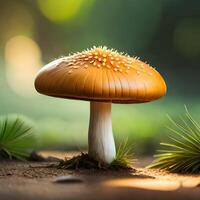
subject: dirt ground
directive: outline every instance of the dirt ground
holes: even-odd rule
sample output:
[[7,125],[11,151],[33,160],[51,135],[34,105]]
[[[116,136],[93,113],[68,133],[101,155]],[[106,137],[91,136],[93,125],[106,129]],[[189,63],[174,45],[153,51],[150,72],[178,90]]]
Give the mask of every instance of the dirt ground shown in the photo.
[[[168,173],[157,170],[147,169],[142,167],[150,162],[150,159],[140,159],[140,163],[135,164],[135,170],[129,172],[127,171],[107,171],[85,170],[73,171],[45,167],[51,163],[44,162],[27,162],[5,161],[0,163],[0,200],[17,199],[24,200],[35,199],[39,200],[46,199],[53,199],[57,200],[61,199],[70,200],[88,200],[92,199],[97,200],[107,199],[112,200],[122,200],[135,199],[140,200],[144,199],[161,200],[173,200],[184,199],[188,200],[193,199],[195,200],[200,198],[200,175],[181,175]],[[55,182],[56,177],[65,176],[70,176],[78,178],[82,181],[80,182],[67,182],[61,183]],[[51,155],[62,158],[66,155],[69,157],[75,154],[74,153],[66,154],[55,152],[42,152],[46,156]]]

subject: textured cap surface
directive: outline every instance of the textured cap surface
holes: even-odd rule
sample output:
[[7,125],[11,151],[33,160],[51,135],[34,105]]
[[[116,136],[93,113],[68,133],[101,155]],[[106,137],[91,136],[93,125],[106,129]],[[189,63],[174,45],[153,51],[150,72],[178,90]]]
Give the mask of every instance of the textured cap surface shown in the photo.
[[46,95],[64,98],[79,99],[83,100],[106,101],[116,103],[134,103],[145,102],[157,99],[164,95],[166,92],[166,84],[162,77],[156,70],[140,60],[106,48],[106,47],[93,48],[88,50],[55,60],[41,69],[38,74],[35,81],[35,87],[38,92]]

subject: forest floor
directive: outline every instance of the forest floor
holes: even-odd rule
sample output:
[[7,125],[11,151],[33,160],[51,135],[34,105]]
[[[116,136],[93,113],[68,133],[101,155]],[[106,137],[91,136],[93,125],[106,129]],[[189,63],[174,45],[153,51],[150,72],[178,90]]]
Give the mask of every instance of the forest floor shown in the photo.
[[[69,200],[100,200],[104,199],[115,200],[122,200],[137,199],[141,200],[145,199],[160,200],[176,200],[180,199],[195,200],[200,198],[200,175],[183,175],[173,174],[157,170],[144,168],[144,166],[150,163],[152,159],[146,158],[141,158],[139,162],[135,164],[135,170],[130,171],[120,170],[67,170],[47,167],[51,162],[33,162],[1,161],[0,166],[0,199],[5,200],[11,199],[16,200],[18,199],[23,200],[31,200],[35,199],[39,200],[48,199],[54,199],[58,200],[62,199]],[[65,156],[70,157],[77,153],[47,152],[43,152],[42,156],[55,156],[61,158]],[[59,181],[62,180],[61,176],[66,176],[67,181]]]

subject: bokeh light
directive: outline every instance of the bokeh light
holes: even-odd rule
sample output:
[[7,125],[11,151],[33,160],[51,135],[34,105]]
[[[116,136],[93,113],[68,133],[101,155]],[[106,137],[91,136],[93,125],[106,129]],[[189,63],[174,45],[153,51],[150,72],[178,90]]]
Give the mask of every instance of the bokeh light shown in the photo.
[[33,86],[35,76],[38,70],[41,66],[41,52],[39,47],[35,41],[34,41],[30,38],[23,36],[16,36],[7,41],[5,48],[6,71],[7,79],[10,86],[14,91],[21,95],[26,96],[32,95],[34,92],[34,84]]
[[200,55],[200,19],[184,19],[180,21],[175,30],[174,35],[174,42],[175,48],[178,52],[181,55],[187,58],[192,58],[199,57]]
[[84,4],[90,3],[92,1],[84,0],[44,0],[38,0],[38,5],[41,11],[45,17],[54,22],[61,22],[69,20],[76,16],[79,12],[81,8]]

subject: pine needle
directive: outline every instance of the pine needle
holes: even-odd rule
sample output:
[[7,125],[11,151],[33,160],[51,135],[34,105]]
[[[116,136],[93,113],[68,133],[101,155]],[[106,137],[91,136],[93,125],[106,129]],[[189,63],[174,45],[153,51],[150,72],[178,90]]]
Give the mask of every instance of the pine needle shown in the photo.
[[200,173],[200,124],[196,121],[193,118],[188,111],[187,107],[185,105],[185,112],[186,110],[185,116],[180,118],[181,123],[175,121],[169,117],[169,121],[170,120],[173,127],[169,127],[169,129],[173,135],[169,137],[170,139],[170,143],[161,143],[161,147],[162,146],[166,148],[162,150],[159,150],[157,155],[153,156],[156,158],[153,162],[148,168],[158,168],[170,171],[170,172],[183,173]]

